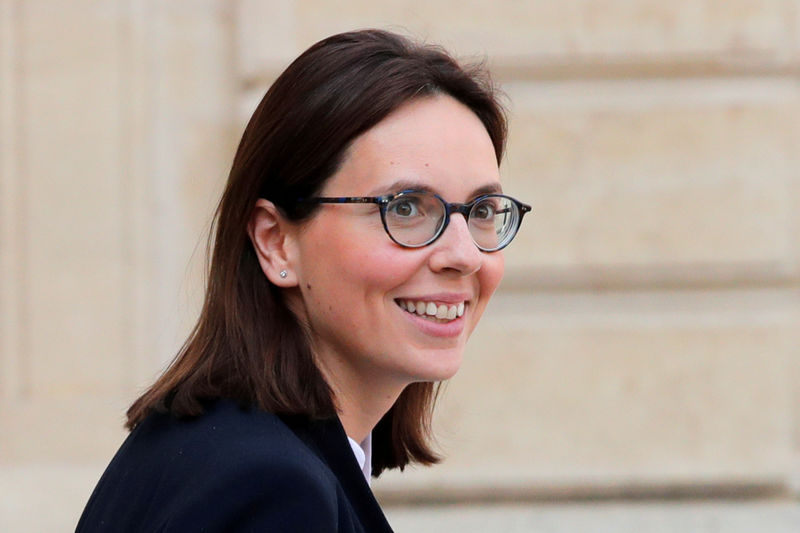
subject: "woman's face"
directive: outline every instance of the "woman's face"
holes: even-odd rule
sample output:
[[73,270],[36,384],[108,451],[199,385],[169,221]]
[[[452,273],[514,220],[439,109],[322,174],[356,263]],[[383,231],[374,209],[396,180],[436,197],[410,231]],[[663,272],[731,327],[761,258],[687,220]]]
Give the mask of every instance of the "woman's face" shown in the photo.
[[[297,277],[300,292],[293,292],[289,304],[309,326],[320,366],[335,386],[370,386],[392,384],[401,387],[416,381],[436,381],[449,378],[459,369],[466,340],[473,330],[503,274],[503,252],[483,253],[472,242],[464,216],[453,213],[449,226],[434,244],[420,248],[404,248],[391,241],[383,228],[377,204],[323,204],[309,221],[302,223],[294,234],[294,256],[290,265]],[[329,179],[319,196],[376,196],[413,188],[429,189],[449,202],[468,202],[483,192],[500,189],[499,174],[493,145],[481,121],[468,108],[449,96],[420,98],[405,105],[354,141],[339,171]],[[418,305],[463,309],[463,315],[454,319],[440,319],[408,311],[408,302]]]

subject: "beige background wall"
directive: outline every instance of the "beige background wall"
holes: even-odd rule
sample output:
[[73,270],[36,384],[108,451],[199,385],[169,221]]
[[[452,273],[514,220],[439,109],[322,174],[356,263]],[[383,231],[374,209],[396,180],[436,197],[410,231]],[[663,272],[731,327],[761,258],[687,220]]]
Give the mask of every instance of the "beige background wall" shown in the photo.
[[533,0],[529,2],[398,1],[176,1],[0,0],[0,530],[70,530],[104,466],[125,436],[121,426],[125,407],[171,358],[194,318],[202,289],[204,234],[244,123],[273,78],[304,48],[330,33],[372,25],[405,30],[470,58],[486,58],[510,98],[511,140],[504,168],[505,189],[535,206],[518,241],[507,253],[507,277],[471,345],[462,371],[446,388],[437,425],[448,461],[434,469],[387,476],[375,485],[387,504],[441,501],[472,502],[687,496],[795,499],[800,481],[800,110],[800,0]]

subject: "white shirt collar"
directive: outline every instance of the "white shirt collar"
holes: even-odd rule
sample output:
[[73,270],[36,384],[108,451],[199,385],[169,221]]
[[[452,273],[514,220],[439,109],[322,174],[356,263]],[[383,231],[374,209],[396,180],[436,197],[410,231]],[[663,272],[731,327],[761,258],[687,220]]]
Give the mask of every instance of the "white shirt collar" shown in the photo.
[[360,445],[353,439],[348,436],[348,440],[357,461],[368,484],[370,483],[371,475],[371,454],[372,450],[371,439],[371,432]]

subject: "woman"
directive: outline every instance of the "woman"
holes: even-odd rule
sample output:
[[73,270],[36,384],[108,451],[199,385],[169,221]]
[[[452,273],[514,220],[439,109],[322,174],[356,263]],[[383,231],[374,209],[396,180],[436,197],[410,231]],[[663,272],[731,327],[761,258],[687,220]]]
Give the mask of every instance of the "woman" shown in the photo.
[[491,86],[481,70],[465,71],[442,50],[417,45],[389,32],[370,30],[332,36],[314,45],[289,66],[268,91],[245,129],[218,211],[205,303],[198,323],[171,366],[129,409],[127,426],[132,431],[99,482],[78,525],[78,531],[391,531],[368,486],[369,477],[414,462],[430,465],[438,460],[428,441],[436,382],[450,378],[460,366],[464,345],[503,274],[503,257],[498,251],[510,242],[529,207],[501,194],[498,168],[505,146],[506,122]]

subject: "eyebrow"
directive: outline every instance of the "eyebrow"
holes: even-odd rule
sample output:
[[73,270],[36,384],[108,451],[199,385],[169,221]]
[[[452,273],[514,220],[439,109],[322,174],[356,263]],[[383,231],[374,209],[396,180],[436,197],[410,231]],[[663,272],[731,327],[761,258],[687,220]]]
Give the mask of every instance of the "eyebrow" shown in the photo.
[[[438,194],[438,191],[426,183],[405,179],[396,181],[391,184],[377,188],[370,192],[370,196],[375,196],[396,193],[405,190],[418,190]],[[485,194],[502,193],[502,188],[499,182],[490,182],[473,190],[469,197],[474,198]]]

